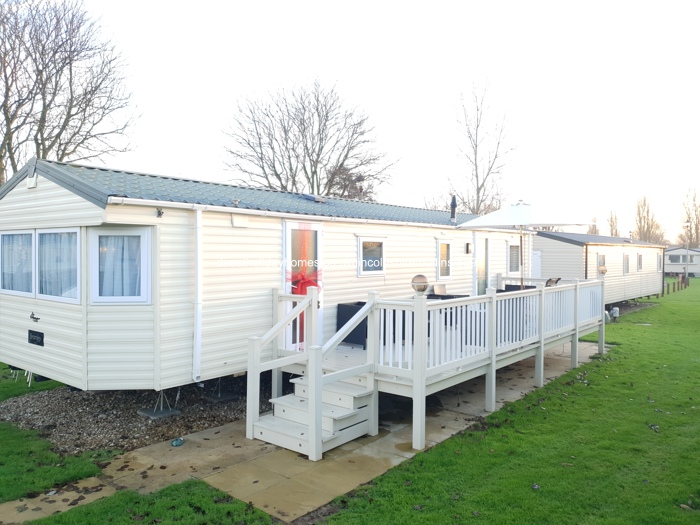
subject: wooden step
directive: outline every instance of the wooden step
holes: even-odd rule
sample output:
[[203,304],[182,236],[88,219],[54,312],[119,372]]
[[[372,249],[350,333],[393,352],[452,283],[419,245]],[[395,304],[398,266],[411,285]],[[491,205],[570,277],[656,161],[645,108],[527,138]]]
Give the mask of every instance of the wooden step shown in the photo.
[[[309,456],[308,426],[284,419],[280,419],[272,414],[264,414],[254,425],[254,438]],[[366,435],[369,431],[369,422],[365,421],[336,432],[322,431],[322,453]]]
[[[352,409],[358,409],[369,404],[373,392],[364,387],[342,382],[334,382],[323,387],[322,402],[327,404]],[[306,377],[299,377],[291,380],[295,387],[294,395],[304,398],[309,398],[308,381]]]
[[[335,432],[362,422],[367,420],[369,411],[367,406],[356,409],[350,409],[332,405],[322,404],[322,429],[329,432]],[[270,400],[273,405],[273,413],[276,417],[302,424],[306,424],[309,420],[308,408],[309,404],[307,398],[300,397],[293,394],[290,394],[279,398]]]

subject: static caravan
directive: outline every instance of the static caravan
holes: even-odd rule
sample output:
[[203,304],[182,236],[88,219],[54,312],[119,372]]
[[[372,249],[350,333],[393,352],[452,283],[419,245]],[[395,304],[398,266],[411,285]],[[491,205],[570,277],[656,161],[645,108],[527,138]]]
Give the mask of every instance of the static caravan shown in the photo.
[[700,249],[696,248],[687,248],[683,246],[672,246],[665,249],[665,273],[672,276],[685,275],[687,270],[689,277],[696,277],[700,275]]
[[664,246],[631,239],[585,234],[538,231],[534,240],[533,253],[540,262],[540,277],[547,278],[578,279],[605,279],[605,303],[609,305],[663,292],[664,262]]
[[[273,325],[273,297],[277,290],[301,295],[312,285],[320,290],[318,320],[320,342],[335,332],[337,304],[365,300],[369,291],[379,291],[384,299],[411,297],[411,279],[420,273],[449,294],[476,295],[508,269],[508,246],[517,243],[517,235],[505,232],[466,232],[456,227],[474,216],[429,210],[180,179],[33,159],[0,190],[0,361],[84,390],[164,389],[246,371],[249,338],[263,334]],[[489,239],[488,261],[477,249]]]

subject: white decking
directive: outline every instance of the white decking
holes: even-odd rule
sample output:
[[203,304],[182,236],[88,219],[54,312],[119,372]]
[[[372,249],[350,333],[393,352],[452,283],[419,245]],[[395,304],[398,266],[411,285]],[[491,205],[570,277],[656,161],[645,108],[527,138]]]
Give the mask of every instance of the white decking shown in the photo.
[[[266,370],[274,370],[273,397],[281,390],[278,384],[281,369],[304,374],[308,382],[309,410],[309,441],[310,458],[320,459],[324,445],[322,430],[323,389],[335,382],[353,383],[373,393],[385,392],[413,398],[413,447],[421,450],[425,445],[425,397],[478,376],[486,376],[486,410],[495,411],[496,373],[498,369],[526,358],[535,357],[535,384],[540,387],[544,382],[544,351],[550,347],[570,342],[572,367],[578,366],[578,337],[594,331],[599,331],[599,352],[603,353],[604,333],[603,282],[587,281],[568,285],[498,294],[493,289],[483,296],[430,301],[420,296],[404,301],[384,301],[375,293],[370,293],[367,302],[354,317],[321,347],[314,339],[315,328],[314,309],[307,306],[316,304],[314,297],[280,296],[280,300],[292,300],[298,305],[262,338],[252,338],[249,360],[249,437],[253,438],[253,429],[259,417],[257,402],[259,373]],[[297,333],[296,339],[306,343],[287,350],[280,343],[284,331],[291,326],[302,311],[306,312],[304,334]],[[366,349],[342,343],[348,334],[365,322],[367,334]],[[368,403],[369,433],[376,432],[377,395]],[[272,347],[272,359],[262,361],[263,352],[274,340],[279,344]]]

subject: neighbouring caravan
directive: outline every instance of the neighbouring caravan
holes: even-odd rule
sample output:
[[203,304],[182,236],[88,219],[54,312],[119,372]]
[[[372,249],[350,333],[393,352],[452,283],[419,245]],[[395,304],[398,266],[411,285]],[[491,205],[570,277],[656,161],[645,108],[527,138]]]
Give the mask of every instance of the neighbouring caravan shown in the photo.
[[605,304],[610,305],[663,292],[664,264],[664,246],[627,238],[620,238],[586,234],[539,231],[534,240],[534,253],[540,261],[541,277],[571,279],[604,279],[605,285],[604,292]]
[[443,285],[448,294],[476,295],[495,284],[497,274],[519,274],[519,267],[508,259],[519,242],[518,232],[470,232],[456,227],[474,216],[437,211],[180,179],[33,159],[0,190],[0,361],[85,390],[147,389],[160,390],[246,371],[249,337],[262,335],[272,326],[275,289],[302,294],[312,285],[320,288],[319,313],[320,341],[335,333],[337,304],[366,300],[368,291],[378,291],[385,299],[410,297],[412,276],[423,273],[433,285]]
[[670,276],[687,275],[691,277],[696,277],[700,276],[700,249],[696,248],[691,248],[683,246],[671,246],[665,249],[665,274]]

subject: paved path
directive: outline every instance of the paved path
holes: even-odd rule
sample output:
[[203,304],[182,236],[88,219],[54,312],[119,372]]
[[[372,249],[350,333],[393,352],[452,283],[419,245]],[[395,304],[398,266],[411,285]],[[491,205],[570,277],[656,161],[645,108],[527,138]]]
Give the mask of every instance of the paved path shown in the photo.
[[[41,496],[0,504],[0,525],[28,521],[73,508],[126,489],[148,494],[171,484],[194,478],[200,479],[240,500],[248,502],[283,521],[292,521],[371,480],[416,454],[412,447],[411,400],[388,396],[380,400],[380,433],[376,436],[362,438],[326,453],[322,461],[312,462],[296,453],[259,441],[245,439],[245,421],[238,421],[216,428],[185,436],[183,445],[175,448],[168,442],[152,445],[116,457],[99,478],[91,478],[59,490],[48,491]],[[482,376],[442,392],[429,400],[426,424],[426,439],[428,448],[466,428],[473,417],[485,415],[484,398],[484,380]],[[497,397],[500,405],[519,399],[525,393],[534,389],[534,359],[527,359],[498,371]],[[570,348],[566,345],[546,352],[545,373],[548,382],[570,369]],[[597,344],[579,344],[579,361],[586,362],[597,350]]]

